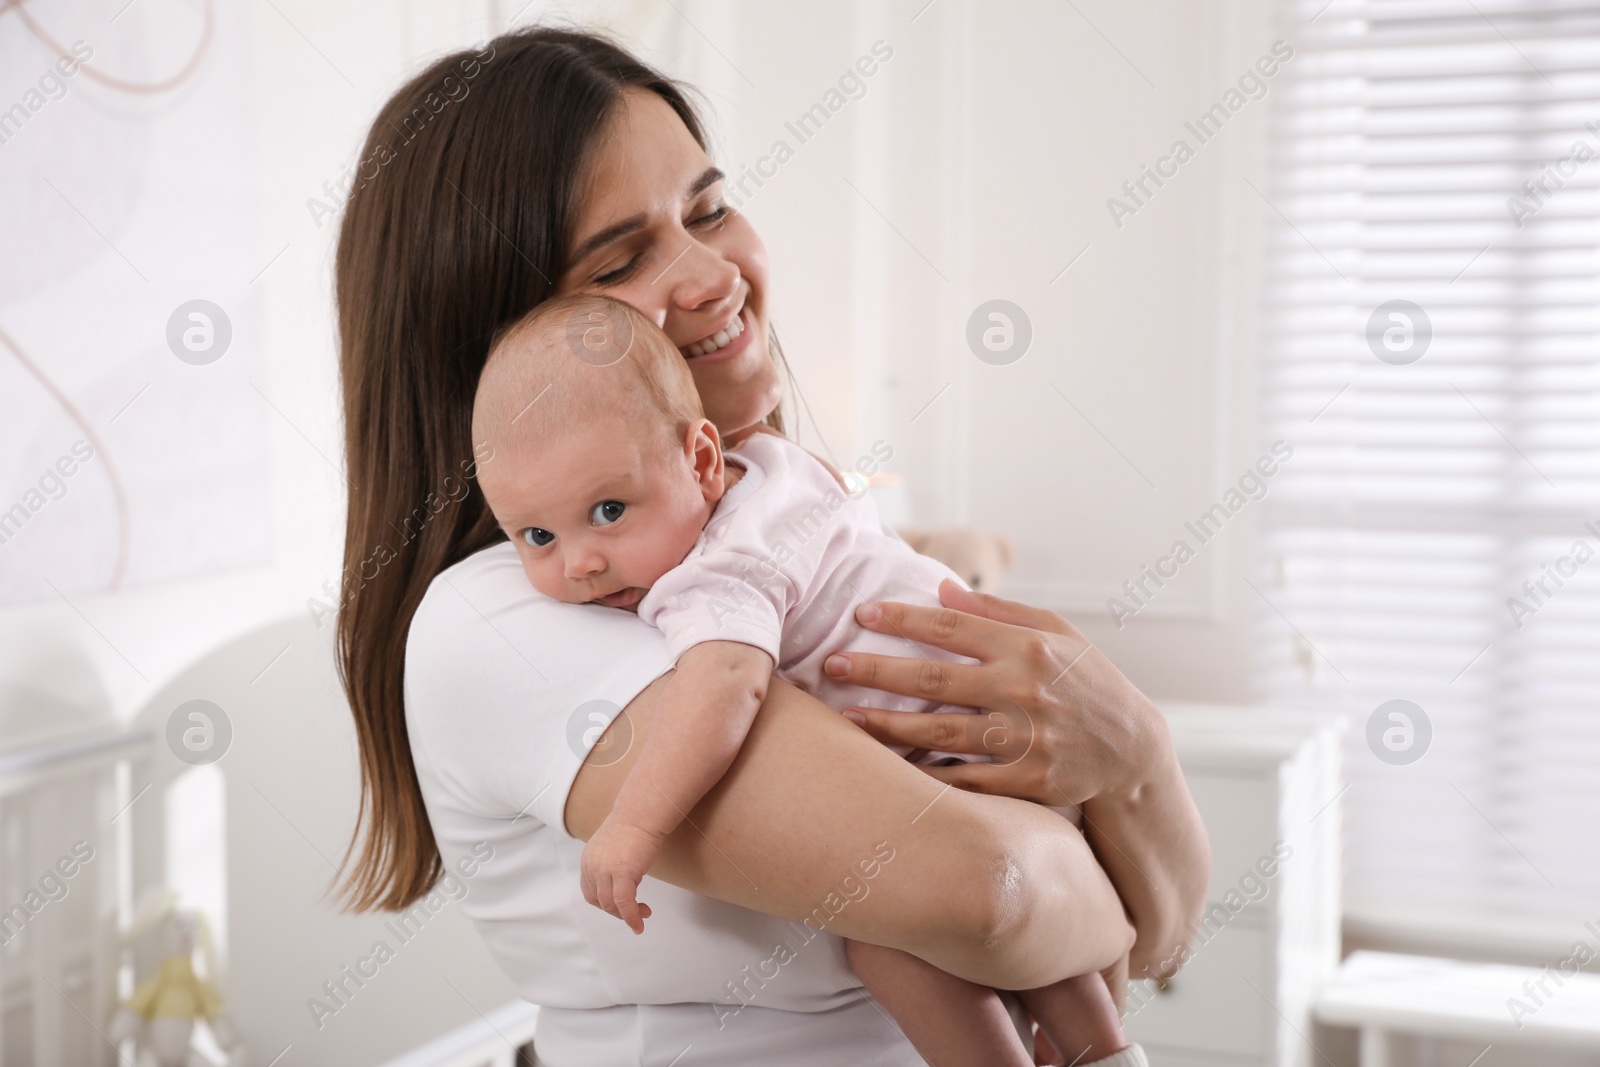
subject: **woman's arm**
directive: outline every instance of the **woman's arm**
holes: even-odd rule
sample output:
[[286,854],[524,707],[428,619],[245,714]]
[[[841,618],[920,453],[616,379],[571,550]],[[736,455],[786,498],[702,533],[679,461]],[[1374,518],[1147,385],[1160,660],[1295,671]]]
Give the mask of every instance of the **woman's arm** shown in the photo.
[[1102,794],[1083,803],[1085,834],[1127,908],[1137,934],[1126,968],[1132,976],[1170,978],[1177,972],[1194,937],[1210,877],[1210,851],[1207,835],[1168,740],[1162,760],[1134,785]]
[[1211,871],[1207,836],[1181,773],[1165,720],[1152,703],[1076,629],[1054,613],[970,592],[947,580],[940,586],[942,609],[893,604],[863,605],[857,619],[868,628],[905,637],[977,659],[978,665],[855,654],[829,658],[829,674],[842,680],[893,692],[986,709],[978,716],[926,715],[854,708],[850,714],[880,741],[954,752],[991,753],[996,762],[927,769],[927,773],[965,789],[1029,799],[1044,804],[1082,803],[1087,837],[1127,908],[1138,935],[1128,965],[1134,976],[1158,973],[1163,963],[1180,957],[1202,910]]
[[[825,705],[774,678],[743,746],[728,772],[669,837],[651,874],[684,888],[853,939],[903,949],[967,980],[1001,988],[1031,988],[1110,965],[1128,951],[1133,935],[1114,889],[1081,835],[1055,813],[1025,801],[975,794],[941,785],[863,733]],[[631,750],[621,760],[586,762],[570,791],[564,815],[570,832],[587,841],[610,810],[638,752]],[[635,738],[647,734],[665,681],[657,680],[623,710]]]

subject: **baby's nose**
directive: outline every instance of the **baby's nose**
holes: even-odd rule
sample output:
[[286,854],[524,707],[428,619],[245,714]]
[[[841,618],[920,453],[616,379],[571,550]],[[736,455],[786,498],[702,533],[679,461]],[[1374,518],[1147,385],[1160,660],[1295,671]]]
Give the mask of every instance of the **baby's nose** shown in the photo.
[[605,559],[599,554],[592,552],[573,552],[567,554],[565,558],[566,577],[570,579],[583,579],[593,577],[606,569]]

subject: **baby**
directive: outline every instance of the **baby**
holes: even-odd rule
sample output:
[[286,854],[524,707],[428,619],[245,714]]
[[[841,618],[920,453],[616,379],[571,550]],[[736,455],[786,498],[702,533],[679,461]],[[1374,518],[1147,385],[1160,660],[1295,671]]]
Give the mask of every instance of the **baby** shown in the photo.
[[[870,499],[845,492],[823,463],[777,434],[756,432],[727,452],[703,412],[686,360],[663,332],[634,308],[600,296],[570,296],[545,302],[496,340],[477,387],[472,440],[493,446],[495,459],[478,467],[478,480],[496,520],[515,546],[531,584],[547,597],[632,611],[664,633],[677,668],[664,685],[650,730],[612,810],[582,850],[583,896],[641,933],[651,910],[635,897],[665,838],[728,770],[743,742],[774,674],[838,709],[867,703],[873,692],[833,681],[821,668],[826,655],[845,647],[905,655],[904,642],[863,630],[854,621],[855,606],[871,599],[933,604],[940,581],[955,575],[882,529]],[[994,994],[898,950],[848,942],[852,966],[931,1063],[1033,1063]],[[1103,978],[1090,974],[1019,994],[1053,1044],[1076,1062],[1144,1063],[1142,1052],[1127,1045]],[[923,764],[974,757],[900,751]],[[908,710],[972,713],[923,701]],[[917,649],[915,654],[954,660],[940,649]]]

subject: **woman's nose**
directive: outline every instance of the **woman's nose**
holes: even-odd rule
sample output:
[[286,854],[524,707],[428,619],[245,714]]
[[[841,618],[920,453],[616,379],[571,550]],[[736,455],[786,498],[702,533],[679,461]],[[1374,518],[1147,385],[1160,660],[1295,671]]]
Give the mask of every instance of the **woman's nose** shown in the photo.
[[690,245],[664,275],[661,282],[668,287],[670,304],[685,311],[694,311],[707,304],[726,300],[738,290],[741,278],[740,268],[714,249],[698,241],[691,241]]

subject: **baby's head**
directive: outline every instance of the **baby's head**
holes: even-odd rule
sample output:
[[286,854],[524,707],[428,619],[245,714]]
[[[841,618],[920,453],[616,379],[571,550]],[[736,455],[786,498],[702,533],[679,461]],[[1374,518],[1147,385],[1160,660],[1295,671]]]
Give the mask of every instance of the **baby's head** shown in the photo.
[[651,585],[689,553],[724,490],[724,465],[717,431],[705,416],[683,355],[657,326],[630,305],[600,296],[576,295],[545,301],[494,341],[476,391],[471,439],[492,448],[492,459],[477,466],[477,480],[496,519],[515,545],[531,583],[543,594],[570,603],[592,602],[633,609]]

